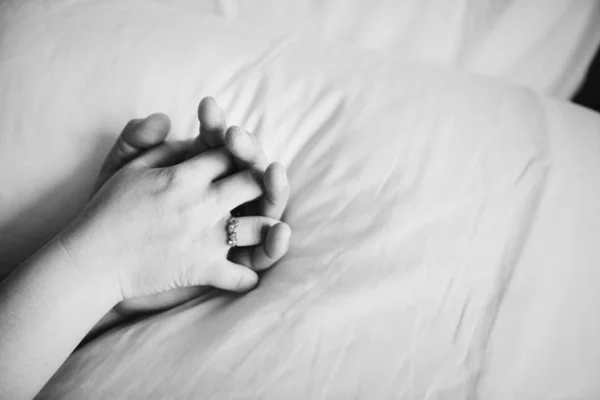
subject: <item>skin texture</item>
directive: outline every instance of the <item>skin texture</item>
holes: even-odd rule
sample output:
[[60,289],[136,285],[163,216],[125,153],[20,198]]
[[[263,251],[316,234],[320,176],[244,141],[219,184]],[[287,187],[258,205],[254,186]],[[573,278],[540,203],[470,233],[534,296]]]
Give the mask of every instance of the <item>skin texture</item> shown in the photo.
[[[239,242],[247,246],[247,265],[230,256],[226,228],[232,210],[255,200],[259,209],[267,188],[277,188],[282,178],[277,166],[262,173],[256,168],[239,168],[245,161],[235,158],[235,153],[227,147],[206,147],[200,154],[190,153],[190,143],[164,142],[169,121],[162,114],[155,114],[144,120],[130,122],[117,142],[100,174],[97,191],[82,213],[73,223],[11,274],[0,286],[0,398],[26,399],[34,396],[103,316],[125,299],[150,297],[179,288],[209,286],[237,292],[247,292],[257,284],[258,278],[254,266],[269,266],[287,251],[288,227],[269,216],[247,216],[240,219]],[[146,133],[144,138],[135,137],[139,129]]]
[[[96,246],[109,256],[123,292],[122,298],[128,298],[153,294],[179,287],[198,285],[210,285],[228,290],[243,291],[251,289],[257,282],[256,272],[227,260],[228,246],[226,242],[225,228],[230,217],[229,210],[259,197],[262,193],[261,183],[251,170],[240,171],[219,180],[231,167],[231,157],[225,149],[214,149],[174,166],[168,166],[188,148],[183,143],[164,143],[138,157],[111,177],[90,202],[76,223],[78,235],[69,235],[63,239],[64,246],[73,259],[89,259],[88,254],[79,254],[77,249],[83,245],[86,249]],[[258,243],[259,237],[247,237],[239,240]]]
[[[265,192],[255,203],[251,210],[253,216],[244,216],[237,218],[240,222],[238,229],[238,247],[230,251],[229,256],[230,260],[258,271],[268,269],[283,257],[288,250],[291,230],[287,224],[279,222],[287,205],[289,194],[289,186],[285,170],[281,164],[275,163],[269,165],[267,157],[258,140],[247,132],[237,127],[227,129],[224,114],[212,97],[205,97],[198,106],[198,116],[200,124],[200,131],[187,153],[186,158],[190,158],[214,148],[225,147],[232,155],[237,169],[251,169],[261,176]],[[147,150],[160,144],[166,139],[170,126],[169,118],[163,114],[152,114],[144,120],[134,120],[129,122],[106,159],[95,186],[95,190],[99,189],[106,180],[130,161]],[[204,286],[193,286],[170,291],[151,296],[128,299],[118,304],[115,308],[118,314],[112,313],[105,317],[95,331],[102,330],[120,321],[122,316],[167,309],[199,296],[212,288]],[[248,237],[261,237],[261,242],[244,240]],[[267,218],[255,218],[262,215]]]

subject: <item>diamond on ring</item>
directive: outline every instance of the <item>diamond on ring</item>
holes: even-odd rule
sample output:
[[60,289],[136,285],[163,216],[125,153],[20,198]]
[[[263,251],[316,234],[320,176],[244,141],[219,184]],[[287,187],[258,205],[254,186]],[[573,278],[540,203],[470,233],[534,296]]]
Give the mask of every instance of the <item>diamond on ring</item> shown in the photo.
[[228,246],[229,244],[232,248],[233,247],[237,246],[237,229],[239,222],[236,218],[231,218],[227,227],[227,231],[229,235]]

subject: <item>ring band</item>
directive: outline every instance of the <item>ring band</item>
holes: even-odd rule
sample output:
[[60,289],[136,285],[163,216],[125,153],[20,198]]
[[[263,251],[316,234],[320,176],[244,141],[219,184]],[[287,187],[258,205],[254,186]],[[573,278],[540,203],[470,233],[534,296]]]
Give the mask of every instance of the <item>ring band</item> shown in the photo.
[[236,247],[237,245],[237,229],[239,221],[234,217],[235,218],[231,218],[228,224],[227,228],[227,232],[229,236],[228,244],[232,247]]

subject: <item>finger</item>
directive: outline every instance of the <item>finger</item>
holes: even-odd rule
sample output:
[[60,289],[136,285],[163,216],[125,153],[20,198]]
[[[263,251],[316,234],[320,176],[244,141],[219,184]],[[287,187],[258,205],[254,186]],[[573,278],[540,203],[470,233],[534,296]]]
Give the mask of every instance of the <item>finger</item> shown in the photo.
[[[225,144],[227,149],[235,156],[236,165],[241,169],[251,168],[263,174],[268,165],[268,160],[264,151],[260,143],[257,138],[239,127],[233,126],[228,129],[225,134]],[[243,206],[239,209],[234,211],[235,214],[250,215],[263,214],[259,209],[259,203],[263,202],[259,200],[259,202],[254,202]]]
[[277,262],[288,252],[291,235],[291,228],[286,224],[281,222],[274,225],[268,230],[265,241],[260,245],[252,247],[237,247],[232,249],[230,253],[230,260],[235,263],[243,265],[258,271],[264,270],[270,268]]
[[220,146],[224,144],[224,136],[226,125],[225,117],[223,111],[218,105],[215,99],[211,97],[205,97],[200,103],[198,109],[198,116],[200,123],[200,136],[204,137],[206,143],[210,147]]
[[128,143],[137,148],[145,149],[156,146],[165,140],[170,130],[171,124],[169,117],[162,113],[155,113],[150,115],[140,122],[131,127],[126,126],[122,134],[123,137]]
[[245,292],[254,288],[258,282],[258,277],[256,273],[250,269],[238,264],[225,260],[222,265],[219,265],[212,268],[206,280],[206,283],[214,287],[235,292]]
[[186,141],[173,141],[165,142],[158,146],[151,149],[132,161],[129,165],[134,168],[161,168],[171,166],[180,163],[187,153],[192,142],[188,140]]
[[164,114],[157,113],[151,115],[144,119],[131,120],[123,130],[105,160],[103,165],[100,170],[99,177],[95,185],[94,192],[100,187],[115,173],[125,165],[146,150],[156,146],[163,142],[166,138],[170,129],[170,119]]
[[259,201],[259,209],[258,213],[263,216],[272,218],[277,220],[281,220],[289,199],[290,189],[285,169],[280,163],[272,163],[266,170],[263,176],[263,182],[265,190],[265,194]]
[[208,182],[214,182],[232,174],[236,169],[233,157],[225,148],[221,147],[219,148],[210,149],[194,157],[183,162],[176,167],[186,173],[191,174]]
[[216,102],[213,97],[205,97],[200,101],[198,108],[198,117],[200,124],[200,131],[193,143],[187,158],[193,157],[212,147],[223,145],[226,122],[224,114]]
[[244,217],[235,218],[236,224],[234,229],[232,224],[228,224],[228,233],[231,237],[232,233],[236,238],[237,246],[243,247],[244,246],[253,246],[264,242],[268,232],[271,227],[280,221],[260,216],[250,216]]
[[164,114],[157,113],[151,115],[144,119],[133,120],[128,123],[117,140],[113,148],[107,157],[106,167],[115,171],[119,169],[144,151],[161,143],[166,139],[170,129],[170,119]]
[[240,169],[251,168],[258,170],[256,171],[264,172],[268,165],[268,159],[260,143],[257,138],[246,131],[236,126],[231,126],[225,133],[225,145],[228,149],[236,158],[236,163]]
[[234,174],[213,183],[213,187],[218,197],[222,203],[229,211],[241,205],[256,199],[262,195],[263,191],[262,184],[257,176],[256,172],[248,169]]
[[117,304],[114,309],[123,315],[129,315],[162,310],[169,309],[195,298],[207,292],[208,288],[205,286],[191,286],[171,290],[152,295],[130,298],[121,303]]

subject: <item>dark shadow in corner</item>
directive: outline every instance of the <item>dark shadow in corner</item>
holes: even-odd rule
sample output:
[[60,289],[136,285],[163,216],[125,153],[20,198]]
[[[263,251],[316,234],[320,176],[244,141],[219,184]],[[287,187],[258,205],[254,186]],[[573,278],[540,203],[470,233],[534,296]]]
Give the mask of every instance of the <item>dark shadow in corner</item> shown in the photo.
[[584,82],[572,100],[575,103],[600,112],[600,49],[599,47],[590,67],[587,72]]

